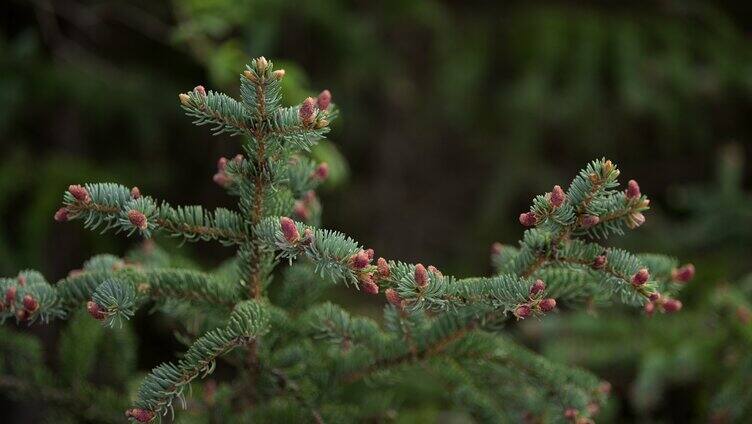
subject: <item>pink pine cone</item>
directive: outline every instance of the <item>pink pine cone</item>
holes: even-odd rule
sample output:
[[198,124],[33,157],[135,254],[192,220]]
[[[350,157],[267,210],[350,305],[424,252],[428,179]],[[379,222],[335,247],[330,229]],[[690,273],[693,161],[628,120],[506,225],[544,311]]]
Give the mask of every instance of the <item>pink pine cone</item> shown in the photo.
[[537,279],[530,288],[530,296],[534,296],[544,291],[546,287],[546,286],[543,280]]
[[294,221],[287,217],[280,217],[280,224],[283,235],[286,241],[290,243],[294,243],[298,241],[300,237],[297,227]]
[[136,227],[141,230],[146,230],[148,227],[148,221],[146,216],[143,212],[133,209],[135,210],[130,210],[127,214],[129,221]]
[[323,90],[318,96],[317,101],[317,105],[320,110],[327,110],[331,102],[332,97],[330,91],[328,90]]
[[426,287],[429,283],[429,277],[427,269],[421,264],[416,264],[414,274],[414,279],[418,287],[422,288]]
[[566,196],[563,190],[559,185],[555,185],[551,193],[550,197],[550,201],[553,207],[556,208],[560,207],[564,203]]
[[687,264],[677,269],[672,272],[672,276],[674,280],[681,283],[685,283],[690,281],[694,278],[695,272],[695,268],[693,264]]
[[87,203],[91,200],[88,191],[83,186],[79,185],[70,185],[68,189],[69,192],[77,201]]
[[63,222],[68,221],[69,217],[69,211],[66,207],[62,207],[58,209],[54,215],[54,220],[58,222]]
[[645,268],[641,268],[638,272],[634,274],[631,280],[632,285],[637,286],[641,286],[645,284],[650,278],[650,276],[649,271]]
[[307,97],[304,101],[300,107],[299,112],[299,116],[301,120],[304,124],[309,124],[313,122],[315,110],[316,101],[311,97]]
[[527,227],[531,227],[537,224],[537,218],[533,212],[526,212],[528,213],[524,213],[520,214],[519,218],[519,222],[523,225]]
[[630,180],[628,183],[626,193],[627,198],[632,199],[638,198],[642,195],[641,194],[640,188],[638,184],[635,180]]

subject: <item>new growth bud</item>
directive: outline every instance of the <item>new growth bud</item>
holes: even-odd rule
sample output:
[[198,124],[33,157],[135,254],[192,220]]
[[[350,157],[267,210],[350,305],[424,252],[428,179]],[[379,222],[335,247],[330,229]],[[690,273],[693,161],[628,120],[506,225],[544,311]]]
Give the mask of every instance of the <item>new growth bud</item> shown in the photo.
[[532,311],[529,305],[520,305],[514,310],[514,314],[517,319],[524,319],[530,316],[532,312]]
[[537,224],[537,219],[536,215],[532,212],[526,212],[528,213],[524,213],[520,214],[519,218],[519,222],[523,225],[527,227],[531,227]]
[[685,283],[690,281],[694,278],[695,272],[695,268],[693,264],[687,264],[672,271],[672,276],[673,280],[681,283]]
[[663,306],[664,310],[668,313],[678,312],[683,307],[682,302],[676,299],[669,299],[664,302]]
[[402,300],[399,295],[394,289],[390,288],[389,288],[385,290],[385,296],[389,303],[398,308],[402,308]]
[[384,258],[380,257],[377,261],[377,272],[379,276],[383,279],[389,278],[391,273],[391,271],[388,263]]
[[590,228],[596,225],[600,222],[600,218],[598,216],[587,214],[586,214],[582,216],[581,221],[581,227],[584,229]]
[[91,200],[88,192],[83,186],[79,185],[70,185],[68,189],[69,193],[79,202],[87,203]]
[[268,66],[268,61],[263,55],[256,60],[256,66],[260,74],[263,74],[266,70]]
[[298,231],[297,227],[294,221],[287,217],[280,217],[280,223],[281,229],[285,240],[289,243],[296,243],[300,239],[300,235]]
[[315,108],[316,101],[311,97],[307,97],[299,108],[299,116],[302,122],[306,125],[309,125],[314,122]]
[[645,268],[640,268],[638,272],[633,275],[631,279],[631,284],[636,287],[644,285],[648,281],[650,277],[649,271]]
[[55,212],[54,216],[54,220],[58,222],[63,222],[68,221],[69,217],[69,211],[66,207],[61,207]]
[[426,287],[429,283],[429,277],[427,269],[421,264],[416,264],[414,274],[414,279],[418,287],[422,288]]
[[556,300],[552,298],[545,298],[547,299],[543,299],[539,305],[540,309],[544,312],[548,312],[552,310],[556,307]]
[[106,313],[98,304],[93,301],[88,301],[86,307],[88,313],[95,319],[100,321],[106,319]]
[[189,95],[184,93],[180,93],[179,96],[180,103],[185,106],[189,106],[190,104],[190,97]]
[[273,77],[274,75],[275,79],[280,80],[285,76],[285,70],[283,69],[278,69],[273,72]]
[[600,255],[595,257],[593,261],[592,266],[594,269],[600,269],[605,267],[607,263],[607,257],[604,255]]
[[374,282],[371,276],[367,276],[362,280],[361,281],[361,288],[362,286],[364,292],[368,294],[374,294],[372,295],[378,294],[379,290],[379,286]]
[[361,250],[355,254],[351,258],[351,263],[354,269],[363,269],[368,265],[370,261],[367,253],[363,250]]
[[427,270],[440,278],[443,278],[443,273],[434,266],[433,265],[429,265],[427,269],[429,269]]
[[631,229],[637,228],[643,224],[644,224],[645,220],[645,216],[640,212],[632,212],[628,217],[627,222],[627,226]]
[[6,288],[5,297],[5,301],[7,305],[10,305],[14,303],[16,298],[17,288],[14,286],[12,286],[7,289]]
[[149,410],[138,408],[132,408],[127,410],[125,414],[127,418],[132,418],[139,422],[143,423],[151,421],[154,418],[155,414],[154,412]]
[[320,110],[327,110],[331,102],[331,98],[332,98],[331,94],[329,90],[323,90],[318,96],[317,101],[317,105]]
[[564,203],[566,196],[563,190],[559,185],[555,185],[550,195],[550,201],[553,207],[556,208],[560,207]]
[[317,167],[313,173],[312,177],[317,180],[320,181],[325,181],[329,174],[329,167],[327,163],[323,162],[317,166]]
[[24,309],[31,314],[32,313],[33,313],[37,310],[39,306],[38,301],[31,296],[32,295],[26,294],[28,295],[25,295],[22,302],[23,304]]
[[135,186],[131,189],[131,190],[130,194],[133,199],[138,199],[141,197],[141,193],[139,188]]
[[133,209],[135,210],[130,210],[127,214],[127,216],[132,225],[136,227],[141,230],[146,230],[148,227],[148,221],[146,216],[143,212]]
[[531,286],[529,291],[531,296],[534,296],[538,294],[543,292],[545,290],[546,286],[543,280],[538,279]]
[[630,180],[627,185],[626,193],[626,197],[629,199],[635,199],[640,197],[641,193],[640,188],[638,184],[635,180]]
[[206,92],[205,88],[201,85],[198,85],[192,90],[200,96],[205,97],[207,93]]

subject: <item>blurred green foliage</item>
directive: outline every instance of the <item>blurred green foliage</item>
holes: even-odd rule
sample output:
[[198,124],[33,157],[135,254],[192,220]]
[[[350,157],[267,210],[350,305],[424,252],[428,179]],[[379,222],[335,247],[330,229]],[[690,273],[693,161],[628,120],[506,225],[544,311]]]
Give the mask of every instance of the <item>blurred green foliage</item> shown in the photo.
[[[495,239],[514,240],[522,233],[514,217],[528,205],[531,195],[561,183],[571,170],[595,156],[608,156],[637,178],[655,206],[644,229],[625,243],[669,252],[698,265],[698,279],[685,293],[686,319],[655,319],[648,324],[618,313],[595,321],[565,316],[549,325],[574,328],[572,337],[542,348],[551,355],[565,355],[566,345],[605,344],[581,357],[582,362],[617,382],[620,409],[611,418],[679,418],[662,412],[700,398],[692,412],[710,417],[710,392],[724,371],[708,352],[728,340],[724,331],[707,340],[689,336],[706,327],[719,283],[738,281],[752,263],[752,198],[749,193],[750,168],[741,166],[750,153],[752,96],[752,49],[748,33],[752,20],[744,2],[677,1],[649,2],[455,2],[428,0],[374,2],[234,0],[174,0],[170,2],[87,0],[12,2],[6,8],[0,38],[0,271],[5,276],[32,265],[56,279],[96,251],[123,252],[127,245],[113,237],[97,237],[73,226],[55,226],[51,218],[64,187],[75,182],[111,180],[132,184],[171,202],[227,206],[211,181],[215,158],[237,154],[237,143],[227,137],[208,143],[182,119],[175,94],[199,84],[231,93],[239,70],[249,57],[263,55],[284,59],[284,98],[298,100],[316,93],[312,87],[329,87],[344,113],[331,138],[313,154],[332,165],[331,191],[324,194],[326,226],[345,230],[390,256],[434,262],[453,274],[471,274],[486,267],[487,247]],[[202,265],[215,265],[228,254],[221,249],[204,249],[191,255]],[[646,340],[619,350],[621,341],[669,331],[677,340]],[[70,326],[66,335],[87,334],[80,346],[99,346],[96,333]],[[58,355],[85,371],[85,354],[64,349]],[[716,166],[716,151],[732,140],[735,144]],[[683,388],[665,396],[664,385]],[[165,335],[139,331],[141,339]],[[433,421],[437,410],[428,408],[424,415]]]

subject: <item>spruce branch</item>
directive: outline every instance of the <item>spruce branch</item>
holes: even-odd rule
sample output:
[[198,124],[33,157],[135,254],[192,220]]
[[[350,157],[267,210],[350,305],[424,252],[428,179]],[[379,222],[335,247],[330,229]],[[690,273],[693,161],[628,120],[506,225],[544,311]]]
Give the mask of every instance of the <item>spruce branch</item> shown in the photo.
[[72,194],[70,189],[65,193],[64,202],[65,220],[82,219],[85,227],[92,230],[102,229],[102,233],[113,228],[117,232],[126,232],[130,235],[137,232],[148,238],[154,231],[163,231],[169,235],[186,241],[215,240],[224,245],[232,245],[242,243],[246,238],[243,227],[243,220],[237,213],[223,208],[216,209],[213,213],[205,210],[200,206],[181,206],[173,209],[166,201],[159,204],[152,197],[144,196],[132,197],[132,190],[121,185],[108,183],[100,183],[83,186],[73,186],[86,193],[82,201]]
[[247,345],[268,331],[269,327],[269,315],[265,305],[254,301],[243,301],[236,306],[225,328],[215,329],[205,334],[196,341],[185,354],[184,358],[175,364],[165,363],[153,369],[140,386],[134,408],[128,410],[127,415],[135,422],[147,422],[171,410],[175,398],[182,399],[184,388],[194,379],[200,376],[204,377],[213,372],[216,359],[238,346]]

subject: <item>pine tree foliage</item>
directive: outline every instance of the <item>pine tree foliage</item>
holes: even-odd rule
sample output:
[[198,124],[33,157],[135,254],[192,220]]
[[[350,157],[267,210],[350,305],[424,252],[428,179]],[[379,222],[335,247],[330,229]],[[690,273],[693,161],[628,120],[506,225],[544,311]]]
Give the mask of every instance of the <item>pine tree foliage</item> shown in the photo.
[[[520,215],[520,222],[529,227],[518,247],[495,245],[492,256],[497,276],[462,278],[444,274],[436,267],[374,257],[374,252],[341,232],[319,228],[321,207],[314,190],[328,175],[327,165],[314,162],[306,152],[327,133],[337,111],[328,90],[293,107],[282,107],[280,82],[285,73],[263,57],[253,60],[241,75],[240,100],[199,87],[178,96],[182,107],[195,124],[209,126],[212,132],[241,136],[240,153],[232,159],[220,158],[214,181],[238,200],[238,210],[218,209],[210,212],[199,206],[173,206],[116,183],[92,183],[67,187],[56,221],[81,220],[86,228],[103,232],[110,230],[148,239],[159,233],[191,242],[210,241],[238,249],[234,259],[209,272],[174,267],[151,245],[122,259],[112,255],[98,255],[54,285],[33,270],[0,280],[5,297],[0,317],[28,323],[65,319],[83,310],[114,332],[128,331],[128,320],[147,306],[186,323],[178,338],[190,345],[178,361],[157,365],[142,381],[125,414],[133,422],[151,422],[172,414],[175,406],[191,404],[191,413],[221,411],[225,420],[243,422],[354,422],[388,420],[423,394],[436,397],[479,422],[519,422],[522,418],[554,422],[588,423],[607,394],[607,387],[590,373],[543,358],[500,333],[508,322],[551,313],[559,303],[568,305],[621,303],[646,306],[646,311],[677,311],[682,305],[671,297],[694,270],[661,255],[639,255],[601,245],[597,242],[642,225],[649,202],[632,180],[625,191],[618,187],[619,171],[610,160],[594,160],[576,176],[566,191],[559,187],[534,199],[530,211]],[[323,298],[332,285],[340,284],[366,295],[385,295],[383,322],[353,314]],[[94,386],[87,385],[74,400],[68,393],[61,400],[80,417],[90,416],[80,410],[82,400],[99,406]],[[38,358],[31,338],[21,335],[11,337],[8,347]],[[29,387],[42,390],[41,361],[35,360],[26,373]],[[235,370],[230,381],[203,380],[219,363]],[[205,399],[190,401],[188,387],[198,380]],[[66,353],[67,359],[85,373],[91,362]],[[426,394],[415,383],[429,381],[443,390]],[[96,346],[94,338],[81,346]]]

